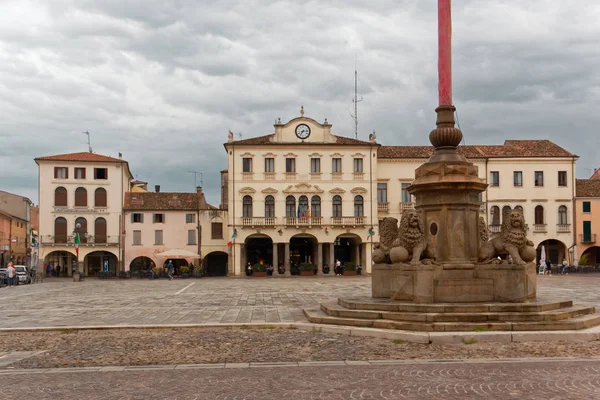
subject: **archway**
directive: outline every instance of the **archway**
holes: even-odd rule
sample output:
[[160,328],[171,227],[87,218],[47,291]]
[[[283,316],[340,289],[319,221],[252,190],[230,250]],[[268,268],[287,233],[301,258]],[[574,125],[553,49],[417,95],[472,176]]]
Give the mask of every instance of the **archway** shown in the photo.
[[[250,263],[253,265],[261,262],[264,264],[268,265],[273,263],[273,242],[271,238],[265,235],[254,235],[247,238],[245,242],[246,254],[246,263]],[[242,266],[244,271],[245,265]]]
[[71,273],[76,263],[76,254],[66,251],[53,251],[44,257],[44,271],[38,271],[41,272],[46,273],[46,266],[50,263],[52,266],[54,272],[60,274],[60,276],[71,276]]
[[593,246],[588,248],[583,252],[581,257],[579,261],[581,265],[594,266],[600,264],[600,246]]
[[181,268],[184,267],[188,267],[189,265],[188,260],[183,258],[170,258],[166,260],[165,260],[162,266],[166,273],[169,260],[173,265],[174,269],[173,274],[175,276],[179,276],[181,272]]
[[545,257],[547,261],[549,259],[552,264],[557,265],[562,264],[563,259],[566,259],[567,255],[567,249],[566,245],[562,242],[558,240],[554,239],[547,239],[539,244],[536,250],[536,264],[539,265],[541,257],[541,250],[543,245],[545,252]]
[[211,252],[205,256],[202,262],[203,268],[205,275],[209,277],[222,276],[227,276],[228,268],[228,254],[224,252],[220,252]]
[[86,272],[86,276],[95,276],[101,272],[107,272],[111,273],[116,274],[118,261],[117,256],[110,252],[106,251],[94,251],[84,257],[84,269]]
[[336,237],[334,244],[334,258],[342,263],[342,265],[346,262],[353,262],[355,265],[362,264],[362,255],[361,248],[362,242],[361,238],[354,234],[343,234]]
[[141,271],[147,271],[149,266],[155,267],[156,266],[153,260],[148,257],[142,256],[141,256],[132,260],[130,264],[129,269],[131,273],[138,273]]
[[318,264],[316,259],[317,257],[316,250],[317,252],[317,240],[314,236],[306,234],[300,234],[292,237],[289,242],[290,256],[290,271],[292,275],[300,275],[300,270],[299,268],[301,264],[310,263],[314,265]]

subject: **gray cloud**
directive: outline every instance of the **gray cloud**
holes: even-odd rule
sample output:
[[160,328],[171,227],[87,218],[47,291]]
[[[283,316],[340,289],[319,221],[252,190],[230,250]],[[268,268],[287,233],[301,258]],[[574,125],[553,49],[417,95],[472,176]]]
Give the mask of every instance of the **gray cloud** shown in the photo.
[[[37,198],[37,170],[33,157],[88,149],[81,131],[90,130],[94,151],[112,156],[122,151],[136,176],[168,190],[193,190],[193,177],[187,170],[204,172],[204,186],[212,203],[219,204],[219,170],[227,168],[223,144],[229,128],[246,138],[271,133],[273,121],[279,117],[284,121],[298,116],[300,105],[304,105],[308,116],[333,123],[334,134],[353,136],[352,103],[355,56],[359,71],[359,90],[363,98],[359,109],[360,137],[364,139],[374,129],[383,144],[427,144],[427,135],[434,125],[437,96],[436,10],[434,1],[390,0],[281,1],[113,0],[96,1],[54,0],[0,1],[0,188]],[[600,77],[595,73],[600,57],[597,41],[600,29],[596,21],[600,8],[594,1],[562,2],[547,0],[488,2],[469,0],[453,3],[454,30],[453,35],[454,99],[467,143],[500,143],[509,138],[548,138],[581,156],[577,174],[584,178],[599,162],[597,155],[599,116],[594,107],[600,100]]]

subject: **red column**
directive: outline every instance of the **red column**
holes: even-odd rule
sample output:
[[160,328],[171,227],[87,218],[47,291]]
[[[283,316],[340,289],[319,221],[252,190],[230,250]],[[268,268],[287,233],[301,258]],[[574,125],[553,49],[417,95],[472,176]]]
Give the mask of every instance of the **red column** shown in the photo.
[[452,105],[452,79],[451,56],[451,0],[438,0],[438,79],[439,105]]

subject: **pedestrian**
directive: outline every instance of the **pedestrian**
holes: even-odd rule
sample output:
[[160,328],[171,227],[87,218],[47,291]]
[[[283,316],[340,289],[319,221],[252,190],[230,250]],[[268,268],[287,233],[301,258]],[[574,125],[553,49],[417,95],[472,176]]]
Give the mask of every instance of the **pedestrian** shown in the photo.
[[551,270],[552,265],[550,260],[548,258],[546,261],[546,268],[545,273],[548,275],[552,275],[552,268]]
[[56,270],[56,276],[59,277],[60,277],[61,268],[60,265],[57,265]]
[[172,260],[168,260],[167,269],[169,280],[171,280],[173,279],[173,275],[174,267],[171,261]]
[[51,263],[48,263],[46,266],[46,276],[49,277],[50,277],[52,272],[53,268]]
[[343,272],[340,260],[338,259],[336,259],[335,266],[335,271],[337,276],[341,276]]
[[194,275],[194,272],[195,268],[194,263],[192,262],[189,267],[189,272],[191,277],[195,276]]
[[562,265],[562,269],[561,274],[566,275],[570,274],[569,273],[568,268],[568,264],[566,260],[567,259],[563,259]]
[[149,273],[149,278],[150,280],[154,279],[153,265],[150,263],[147,268],[147,269]]
[[7,268],[8,282],[8,286],[10,287],[14,286],[16,272],[13,262],[9,262]]
[[246,266],[246,275],[248,276],[252,276],[253,272],[253,270],[252,266],[250,262],[248,262]]

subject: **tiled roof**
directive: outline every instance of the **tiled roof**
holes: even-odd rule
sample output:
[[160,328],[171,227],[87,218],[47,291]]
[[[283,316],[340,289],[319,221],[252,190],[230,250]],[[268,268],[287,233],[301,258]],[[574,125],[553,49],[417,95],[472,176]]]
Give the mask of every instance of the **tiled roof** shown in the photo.
[[125,194],[124,209],[129,210],[188,210],[190,211],[198,209],[198,197],[196,193],[192,193],[148,192],[129,192]]
[[596,169],[594,172],[594,173],[590,178],[590,179],[595,180],[600,180],[600,169]]
[[576,181],[576,197],[600,197],[600,179],[587,179],[583,180],[578,178]]
[[73,153],[57,155],[41,157],[36,158],[35,160],[48,161],[65,161],[88,162],[112,162],[121,163],[125,162],[124,160],[94,153],[86,152],[81,152],[79,153]]
[[[575,155],[552,142],[548,140],[506,140],[504,145],[481,145],[459,146],[459,152],[467,158],[488,158],[535,157],[577,157]],[[433,154],[434,148],[431,146],[380,146],[378,153],[378,158],[428,158]]]
[[[246,139],[244,139],[232,142],[233,144],[240,145],[257,145],[276,144],[280,144],[271,142],[271,138],[275,135],[274,134],[267,135]],[[371,145],[370,142],[334,135],[336,139],[336,144],[347,145]],[[313,144],[311,143],[305,143],[308,144]]]

